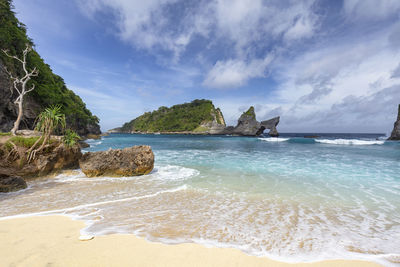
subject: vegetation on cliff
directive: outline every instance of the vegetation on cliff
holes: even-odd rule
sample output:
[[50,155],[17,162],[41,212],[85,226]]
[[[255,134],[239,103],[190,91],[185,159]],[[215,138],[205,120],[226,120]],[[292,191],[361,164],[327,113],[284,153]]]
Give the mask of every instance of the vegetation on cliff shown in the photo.
[[147,112],[131,121],[123,125],[120,129],[121,132],[172,132],[195,131],[195,129],[200,129],[204,123],[210,122],[216,119],[218,123],[222,124],[223,120],[222,114],[219,109],[215,108],[211,100],[195,100],[191,102],[172,106],[173,107],[160,107],[159,109],[152,112]]
[[254,119],[256,119],[254,107],[252,105],[247,111],[242,114],[245,115],[250,116]]
[[[67,88],[63,80],[60,76],[54,74],[49,66],[44,61],[34,49],[27,57],[27,67],[30,69],[37,68],[39,72],[38,76],[29,81],[30,84],[35,84],[36,89],[28,94],[43,108],[53,105],[62,105],[62,111],[66,116],[67,125],[71,128],[77,130],[90,124],[92,129],[99,129],[98,125],[99,119],[90,112],[81,98],[72,91]],[[16,55],[20,57],[22,52],[27,44],[34,47],[33,41],[26,35],[26,26],[16,18],[12,8],[12,0],[0,0],[0,49],[7,49],[11,55]],[[17,62],[7,57],[4,53],[0,53],[0,68],[2,63],[12,73],[17,76],[23,75],[23,71],[21,65]]]

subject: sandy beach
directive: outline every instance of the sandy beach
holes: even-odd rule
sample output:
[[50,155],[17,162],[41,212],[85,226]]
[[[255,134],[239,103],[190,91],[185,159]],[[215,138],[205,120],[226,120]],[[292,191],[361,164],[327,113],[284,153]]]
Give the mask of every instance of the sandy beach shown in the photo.
[[150,242],[132,235],[112,235],[96,237],[88,241],[79,241],[80,231],[84,226],[84,222],[76,221],[64,216],[43,216],[12,219],[0,221],[0,257],[2,266],[128,266],[263,266],[321,266],[325,267],[332,266],[380,266],[375,263],[360,261],[335,260],[312,263],[294,264],[283,263],[264,258],[250,256],[236,249],[216,248],[209,248],[196,244],[168,245]]

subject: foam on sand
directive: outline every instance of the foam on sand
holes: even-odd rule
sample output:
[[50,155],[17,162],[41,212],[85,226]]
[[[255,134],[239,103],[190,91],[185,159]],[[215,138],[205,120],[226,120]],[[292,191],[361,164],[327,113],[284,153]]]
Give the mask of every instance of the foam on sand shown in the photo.
[[349,139],[315,139],[315,142],[326,144],[341,145],[382,145],[386,142],[385,141],[375,140],[369,140]]
[[[99,236],[86,243],[76,242],[79,231],[85,224],[80,221],[75,221],[62,216],[47,216],[41,217],[23,218],[0,222],[1,234],[0,251],[8,257],[2,257],[2,265],[7,266],[46,266],[49,262],[57,266],[186,266],[190,265],[199,266],[293,266],[293,265],[259,257],[249,256],[236,249],[207,248],[197,244],[182,244],[174,246],[150,242],[132,235],[117,235]],[[345,267],[356,266],[378,266],[374,263],[363,261],[353,261],[335,260],[329,261],[317,262],[313,265],[308,263],[296,264],[296,266],[320,266],[324,267],[341,266]],[[22,239],[24,242],[14,242]]]

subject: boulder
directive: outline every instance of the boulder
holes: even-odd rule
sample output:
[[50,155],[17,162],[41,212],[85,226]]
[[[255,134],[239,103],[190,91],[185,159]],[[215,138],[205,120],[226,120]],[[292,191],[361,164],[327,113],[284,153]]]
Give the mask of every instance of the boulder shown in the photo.
[[82,171],[87,177],[108,176],[120,177],[123,176],[134,176],[148,174],[153,170],[154,164],[154,155],[150,146],[134,146],[129,148],[119,149],[109,149],[108,151],[88,152],[83,155],[79,162],[80,167]]
[[0,193],[3,193],[17,191],[23,189],[25,189],[27,186],[25,180],[18,176],[9,176],[4,174],[0,174]]
[[400,140],[400,106],[399,104],[398,110],[398,114],[396,122],[394,123],[394,127],[392,132],[391,135],[388,140]]
[[61,143],[55,140],[51,145],[43,151],[38,153],[30,163],[26,162],[26,152],[27,148],[22,147],[18,147],[19,155],[17,159],[13,158],[7,158],[7,153],[3,153],[0,156],[0,172],[12,176],[20,176],[25,178],[29,178],[42,176],[62,170],[62,169],[75,168],[79,168],[79,159],[81,158],[82,154],[78,145],[72,147],[68,147]]

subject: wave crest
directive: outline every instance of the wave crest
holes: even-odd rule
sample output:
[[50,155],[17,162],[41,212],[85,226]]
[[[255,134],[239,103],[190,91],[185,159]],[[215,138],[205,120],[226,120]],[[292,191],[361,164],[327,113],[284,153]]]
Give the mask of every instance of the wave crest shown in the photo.
[[291,138],[284,138],[274,137],[270,137],[268,138],[257,138],[260,140],[270,142],[282,142],[287,141]]
[[369,140],[349,139],[315,139],[315,142],[326,144],[341,145],[382,145],[386,142],[385,141],[375,140]]

